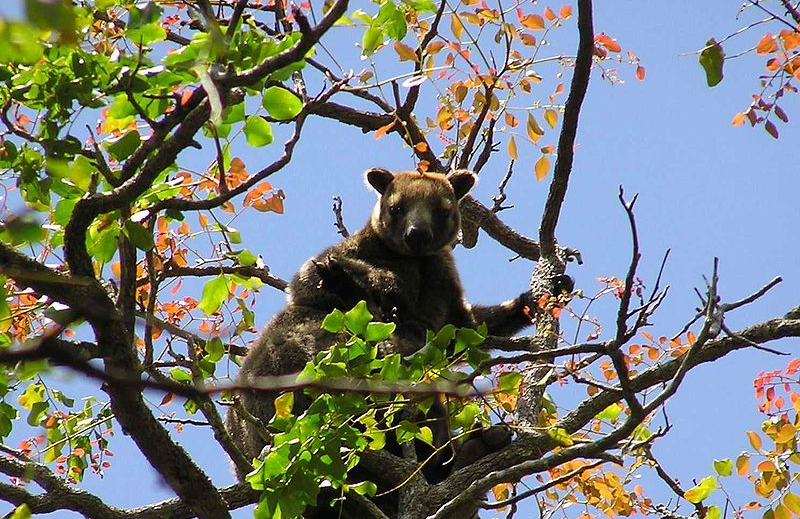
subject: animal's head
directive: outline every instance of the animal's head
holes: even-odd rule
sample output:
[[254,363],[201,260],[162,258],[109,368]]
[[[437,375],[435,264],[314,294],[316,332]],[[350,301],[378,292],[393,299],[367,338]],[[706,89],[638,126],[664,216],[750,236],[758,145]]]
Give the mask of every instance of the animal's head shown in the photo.
[[371,226],[390,247],[403,254],[414,256],[433,255],[456,242],[460,228],[460,216],[457,202],[466,195],[475,183],[476,177],[471,171],[459,170],[448,175],[416,172],[401,172],[396,174],[384,169],[376,168],[366,171],[366,180],[381,196],[371,216]]

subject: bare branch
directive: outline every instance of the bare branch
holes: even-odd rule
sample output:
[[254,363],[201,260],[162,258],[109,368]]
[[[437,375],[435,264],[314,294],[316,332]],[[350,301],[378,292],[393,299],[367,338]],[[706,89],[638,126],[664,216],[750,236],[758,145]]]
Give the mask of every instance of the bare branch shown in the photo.
[[557,150],[558,154],[539,232],[539,240],[543,256],[553,256],[556,251],[555,230],[562,204],[565,197],[573,161],[573,151],[581,106],[587,90],[591,70],[592,56],[594,45],[594,37],[591,0],[578,0],[578,20],[579,42],[576,60],[568,98],[565,107],[563,122]]
[[343,203],[340,196],[333,196],[333,210],[335,218],[334,226],[337,228],[337,232],[344,238],[348,238],[350,234],[343,222],[342,211],[342,207]]

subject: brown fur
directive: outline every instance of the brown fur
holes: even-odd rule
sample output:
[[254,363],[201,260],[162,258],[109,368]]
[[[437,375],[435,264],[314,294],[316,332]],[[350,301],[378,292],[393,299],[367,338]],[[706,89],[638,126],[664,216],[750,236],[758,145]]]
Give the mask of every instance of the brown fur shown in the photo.
[[[396,322],[397,326],[390,349],[405,355],[415,352],[423,346],[426,329],[437,331],[447,324],[468,328],[485,321],[491,334],[511,335],[531,323],[522,311],[528,299],[525,294],[500,305],[471,307],[466,303],[451,252],[460,228],[458,201],[472,188],[475,178],[471,172],[459,171],[448,175],[405,172],[394,174],[382,168],[367,171],[367,180],[381,196],[367,225],[356,233],[306,262],[289,284],[287,306],[271,320],[248,354],[239,373],[239,383],[244,384],[258,376],[287,374],[300,371],[315,354],[330,347],[339,338],[319,328],[323,318],[335,308],[347,310],[363,299],[375,317]],[[227,417],[228,430],[249,458],[258,456],[265,444],[253,426],[232,408]],[[475,436],[463,458],[451,462],[458,469],[489,452],[505,446],[511,437],[488,432]],[[273,396],[242,391],[241,401],[249,413],[266,424],[274,413]],[[303,406],[302,395],[296,395],[296,408]],[[445,424],[444,417],[437,416],[433,419]],[[438,437],[437,445],[447,440]]]

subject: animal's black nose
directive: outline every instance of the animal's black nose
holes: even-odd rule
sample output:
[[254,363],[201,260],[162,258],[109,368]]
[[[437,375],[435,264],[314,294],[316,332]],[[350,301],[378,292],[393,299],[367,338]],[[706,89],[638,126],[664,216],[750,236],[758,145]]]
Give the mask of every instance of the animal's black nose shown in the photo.
[[404,238],[404,242],[411,252],[416,253],[422,252],[433,240],[433,235],[430,229],[423,227],[411,226],[406,231]]

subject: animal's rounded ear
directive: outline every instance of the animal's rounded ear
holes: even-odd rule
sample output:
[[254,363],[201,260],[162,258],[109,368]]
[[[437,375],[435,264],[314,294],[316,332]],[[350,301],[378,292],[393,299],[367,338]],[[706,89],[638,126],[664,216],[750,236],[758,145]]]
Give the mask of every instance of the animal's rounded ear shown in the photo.
[[467,194],[477,181],[476,175],[472,172],[468,170],[456,170],[448,175],[447,178],[453,188],[457,199],[461,199]]
[[382,196],[394,178],[394,174],[388,170],[383,168],[372,168],[367,170],[365,175],[367,182]]

